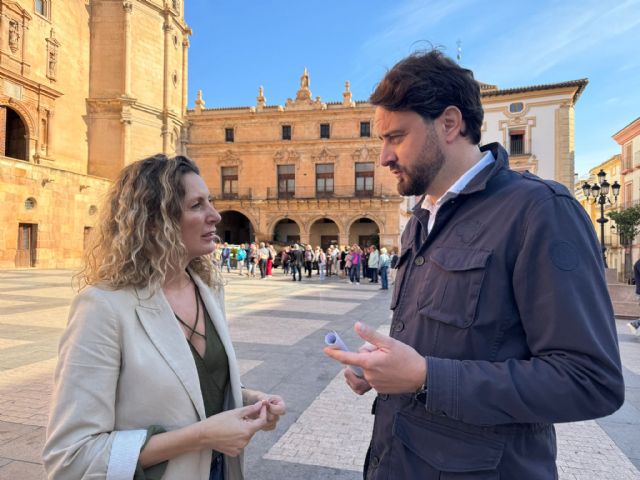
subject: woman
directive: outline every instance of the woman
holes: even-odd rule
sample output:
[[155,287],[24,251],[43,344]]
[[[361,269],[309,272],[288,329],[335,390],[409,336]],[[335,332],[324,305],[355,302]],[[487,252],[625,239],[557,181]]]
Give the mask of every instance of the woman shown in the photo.
[[108,193],[95,243],[86,253],[84,268],[78,276],[81,291],[72,304],[67,328],[61,340],[52,406],[43,456],[49,479],[105,478],[110,479],[242,480],[242,450],[257,431],[273,429],[286,407],[280,397],[241,388],[238,366],[226,325],[221,273],[208,257],[216,248],[215,225],[222,219],[210,203],[210,194],[195,164],[185,157],[168,158],[160,155],[127,165]]

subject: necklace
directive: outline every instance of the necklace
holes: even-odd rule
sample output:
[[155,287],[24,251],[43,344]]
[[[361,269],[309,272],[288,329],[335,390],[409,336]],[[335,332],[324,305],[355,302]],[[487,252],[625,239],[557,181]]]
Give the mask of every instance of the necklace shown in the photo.
[[201,300],[197,286],[189,273],[189,277],[194,287],[194,293],[196,305],[196,312],[194,325],[193,327],[184,322],[174,311],[174,315],[179,322],[190,332],[189,336],[187,340],[190,344],[194,334],[206,340],[206,335],[197,332],[197,328],[199,323],[200,305]]

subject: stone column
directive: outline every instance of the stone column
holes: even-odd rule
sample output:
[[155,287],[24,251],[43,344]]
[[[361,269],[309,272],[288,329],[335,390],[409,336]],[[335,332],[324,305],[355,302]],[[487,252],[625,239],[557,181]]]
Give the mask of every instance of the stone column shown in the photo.
[[163,153],[168,154],[169,152],[170,129],[169,124],[169,99],[170,77],[169,54],[172,28],[170,24],[169,9],[165,13],[165,22],[163,27],[164,35],[164,69],[163,92],[162,131],[162,149]]
[[131,43],[131,18],[133,6],[131,2],[127,1],[123,3],[124,15],[124,92],[124,96],[131,97]]

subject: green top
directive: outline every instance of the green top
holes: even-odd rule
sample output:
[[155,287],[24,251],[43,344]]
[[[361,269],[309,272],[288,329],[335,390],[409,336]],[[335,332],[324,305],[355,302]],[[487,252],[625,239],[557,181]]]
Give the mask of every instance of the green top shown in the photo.
[[[205,307],[204,312],[206,344],[205,354],[202,358],[189,341],[190,348],[196,365],[207,418],[223,411],[225,392],[229,383],[229,371],[228,358],[223,345]],[[144,469],[138,464],[133,480],[160,480],[165,473],[167,462],[163,462]],[[154,425],[147,429],[147,438],[144,445],[155,434],[167,431],[159,426]],[[221,454],[219,452],[213,451],[213,457]]]

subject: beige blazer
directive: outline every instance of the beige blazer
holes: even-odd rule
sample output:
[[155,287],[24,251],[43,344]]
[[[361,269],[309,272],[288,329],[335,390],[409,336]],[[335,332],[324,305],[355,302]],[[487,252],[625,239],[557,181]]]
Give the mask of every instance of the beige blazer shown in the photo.
[[[60,343],[58,364],[55,372],[53,398],[43,455],[44,464],[50,479],[91,479],[132,480],[141,447],[146,437],[146,429],[152,425],[159,425],[170,431],[206,418],[195,362],[184,336],[162,291],[150,295],[148,290],[127,289],[112,291],[90,286],[81,292],[72,303],[68,324]],[[205,306],[225,348],[229,362],[230,384],[224,407],[230,409],[243,406],[238,366],[225,319],[223,291],[211,290],[196,274],[192,274]],[[211,451],[198,451],[170,459],[163,479],[172,480],[197,479],[209,480]],[[235,458],[225,457],[225,480],[242,480],[242,456]]]

